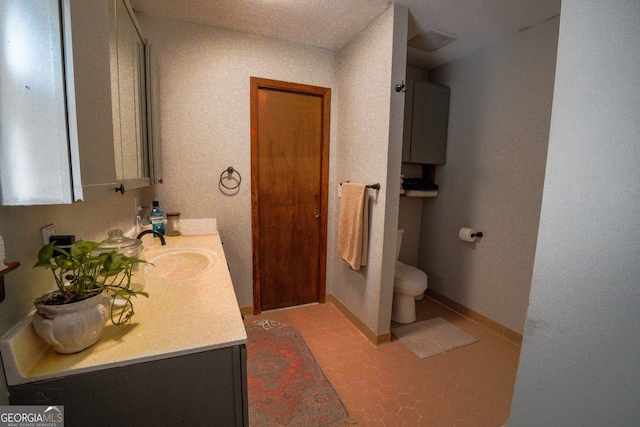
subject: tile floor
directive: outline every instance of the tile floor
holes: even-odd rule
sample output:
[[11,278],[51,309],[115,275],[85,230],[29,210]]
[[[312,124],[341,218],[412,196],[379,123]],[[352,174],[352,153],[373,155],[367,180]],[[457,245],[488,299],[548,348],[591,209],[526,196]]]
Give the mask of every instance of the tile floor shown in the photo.
[[[268,319],[296,325],[323,371],[341,398],[352,418],[360,426],[402,426],[406,425],[446,427],[451,426],[500,427],[508,418],[519,356],[520,348],[429,298],[417,302],[417,321],[440,316],[475,337],[480,342],[437,356],[420,360],[392,336],[391,342],[375,348],[332,304],[318,304],[265,312],[257,316],[246,316],[245,323],[260,319]],[[392,328],[399,325],[392,322]]]

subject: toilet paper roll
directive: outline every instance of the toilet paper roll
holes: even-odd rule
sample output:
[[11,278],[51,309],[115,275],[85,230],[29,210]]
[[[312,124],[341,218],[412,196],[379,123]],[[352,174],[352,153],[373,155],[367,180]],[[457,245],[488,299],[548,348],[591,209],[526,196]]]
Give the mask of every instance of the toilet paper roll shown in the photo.
[[459,238],[464,241],[469,242],[474,242],[476,241],[476,237],[477,231],[473,229],[465,227],[462,227],[459,232]]

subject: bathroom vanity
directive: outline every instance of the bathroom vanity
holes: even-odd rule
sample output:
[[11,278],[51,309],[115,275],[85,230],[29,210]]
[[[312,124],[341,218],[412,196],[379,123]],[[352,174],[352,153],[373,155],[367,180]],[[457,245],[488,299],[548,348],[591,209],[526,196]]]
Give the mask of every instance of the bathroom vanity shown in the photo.
[[97,343],[82,352],[66,355],[58,354],[34,334],[29,315],[3,336],[0,345],[11,404],[46,405],[64,405],[66,425],[119,426],[195,425],[248,426],[246,358],[246,333],[231,281],[219,236],[215,235],[166,237],[167,246],[156,245],[145,251],[145,259],[158,264],[148,272],[145,289],[150,298],[139,298],[134,302],[135,314],[131,325],[117,326],[108,323]]

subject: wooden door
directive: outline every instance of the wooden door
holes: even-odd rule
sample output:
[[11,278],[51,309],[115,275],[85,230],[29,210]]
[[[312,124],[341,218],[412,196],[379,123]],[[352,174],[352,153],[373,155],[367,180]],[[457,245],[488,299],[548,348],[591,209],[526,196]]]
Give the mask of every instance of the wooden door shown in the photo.
[[326,241],[330,89],[255,78],[251,78],[252,191],[252,215],[254,302],[254,312],[314,302],[325,302]]

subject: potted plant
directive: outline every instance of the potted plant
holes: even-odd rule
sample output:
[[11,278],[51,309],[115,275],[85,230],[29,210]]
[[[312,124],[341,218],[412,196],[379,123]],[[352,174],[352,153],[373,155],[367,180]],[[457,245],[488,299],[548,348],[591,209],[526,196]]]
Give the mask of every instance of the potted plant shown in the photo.
[[127,256],[114,250],[95,251],[102,243],[78,240],[67,250],[50,243],[42,247],[38,255],[38,260],[33,268],[46,268],[52,272],[56,283],[57,289],[35,300],[36,314],[33,318],[33,326],[37,333],[60,353],[74,353],[90,346],[98,340],[103,327],[109,317],[116,326],[129,323],[134,314],[132,297],[142,296],[149,297],[146,292],[131,289],[131,280],[136,264],[147,263],[139,258]]

